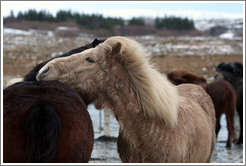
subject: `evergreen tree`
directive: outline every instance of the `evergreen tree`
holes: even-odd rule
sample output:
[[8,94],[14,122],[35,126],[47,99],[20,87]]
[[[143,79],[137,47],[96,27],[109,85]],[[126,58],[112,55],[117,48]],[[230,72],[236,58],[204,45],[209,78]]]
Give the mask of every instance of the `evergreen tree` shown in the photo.
[[129,20],[129,25],[133,25],[144,26],[145,24],[144,20],[141,18],[137,18],[133,17],[133,18]]
[[155,20],[155,24],[156,28],[160,29],[165,28],[169,30],[180,30],[178,31],[185,30],[190,30],[194,29],[194,24],[193,20],[189,20],[188,18],[183,18],[185,19],[178,17],[173,17],[175,16],[168,17],[164,16],[166,17],[162,18],[157,17]]
[[18,12],[17,19],[19,20],[24,19],[24,16],[22,12],[20,12],[22,11]]
[[10,18],[15,18],[13,10],[11,10],[10,14]]

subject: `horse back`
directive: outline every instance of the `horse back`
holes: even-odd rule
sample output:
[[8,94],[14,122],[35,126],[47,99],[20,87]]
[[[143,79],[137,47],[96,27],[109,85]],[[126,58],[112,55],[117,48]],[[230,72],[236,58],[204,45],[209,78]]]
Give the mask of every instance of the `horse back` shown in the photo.
[[89,114],[83,101],[80,97],[77,92],[58,82],[21,82],[13,85],[5,89],[3,93],[4,98],[3,101],[3,142],[4,146],[3,161],[12,163],[17,162],[88,162],[90,158],[92,150],[94,137],[92,122]]
[[179,96],[183,97],[187,99],[191,102],[195,102],[199,104],[203,109],[202,110],[204,111],[212,117],[216,115],[215,114],[213,103],[211,98],[204,89],[200,86],[192,84],[182,84],[177,86],[178,90]]
[[[190,162],[210,162],[212,155],[212,153],[215,147],[216,142],[215,127],[216,120],[214,107],[212,101],[210,97],[202,87],[197,85],[191,84],[182,84],[177,86],[179,95],[179,104],[178,123],[182,124],[186,124],[184,130],[187,134],[187,140],[190,146],[190,152],[189,156],[192,156]],[[196,153],[199,151],[201,152],[201,148],[203,153]]]

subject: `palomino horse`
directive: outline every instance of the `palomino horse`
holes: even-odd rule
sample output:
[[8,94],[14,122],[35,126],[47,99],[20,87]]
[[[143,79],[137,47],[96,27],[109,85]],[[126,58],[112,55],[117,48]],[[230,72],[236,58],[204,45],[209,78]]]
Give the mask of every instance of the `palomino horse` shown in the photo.
[[237,110],[240,120],[240,135],[237,144],[242,144],[243,142],[243,111],[244,113],[243,108],[243,66],[242,64],[238,62],[236,62],[232,63],[224,64],[226,63],[220,63],[216,68],[216,70],[222,74],[224,79],[231,83],[236,93],[237,97],[237,102],[236,106]]
[[88,162],[90,158],[93,146],[94,138],[93,128],[91,119],[85,104],[77,92],[59,82],[21,82],[4,89],[3,94],[3,163],[42,162]]
[[224,112],[225,113],[227,122],[228,133],[228,137],[226,147],[230,147],[232,142],[233,142],[237,141],[236,132],[235,134],[234,125],[234,116],[236,104],[236,95],[230,83],[224,80],[218,80],[208,84],[205,78],[186,71],[178,70],[170,72],[167,75],[170,81],[176,85],[182,84],[185,83],[190,83],[202,86],[210,96],[213,102],[215,108],[216,118],[216,137],[221,127],[220,122],[221,116]]
[[118,139],[118,150],[120,157],[123,162],[210,162],[216,141],[215,128],[215,113],[211,99],[201,87],[196,85],[181,85],[177,87],[173,85],[151,65],[149,60],[140,45],[135,41],[122,37],[111,37],[96,47],[68,57],[55,59],[46,64],[39,72],[37,76],[37,80],[58,80],[78,89],[92,99],[97,108],[110,108],[120,125],[120,133]]

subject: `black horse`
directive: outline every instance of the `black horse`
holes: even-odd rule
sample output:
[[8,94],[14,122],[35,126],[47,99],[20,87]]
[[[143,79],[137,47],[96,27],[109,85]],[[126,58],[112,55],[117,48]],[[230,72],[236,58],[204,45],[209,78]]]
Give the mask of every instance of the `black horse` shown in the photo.
[[237,97],[237,111],[239,115],[240,121],[240,134],[239,139],[237,143],[239,144],[243,143],[243,67],[242,63],[236,62],[232,63],[227,63],[229,64],[224,63],[220,63],[216,68],[216,70],[222,74],[224,79],[231,83],[236,93]]

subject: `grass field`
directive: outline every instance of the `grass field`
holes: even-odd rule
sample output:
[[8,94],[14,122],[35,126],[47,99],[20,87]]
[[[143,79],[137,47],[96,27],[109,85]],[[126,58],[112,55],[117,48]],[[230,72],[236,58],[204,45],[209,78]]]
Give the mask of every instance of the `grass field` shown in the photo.
[[[141,43],[151,57],[151,61],[155,64],[158,70],[163,73],[167,73],[173,70],[184,70],[192,72],[196,74],[205,76],[210,82],[215,74],[214,67],[222,62],[243,62],[243,47],[242,40],[230,40],[208,37],[166,37],[168,38],[141,36],[143,37],[130,37]],[[22,77],[38,63],[58,55],[62,53],[89,43],[94,40],[94,38],[84,37],[62,37],[43,33],[33,32],[33,34],[28,35],[8,33],[3,35],[3,80],[5,85],[11,78]]]

